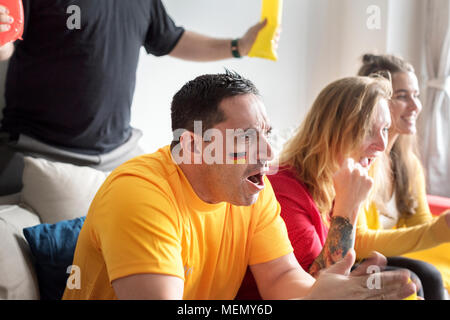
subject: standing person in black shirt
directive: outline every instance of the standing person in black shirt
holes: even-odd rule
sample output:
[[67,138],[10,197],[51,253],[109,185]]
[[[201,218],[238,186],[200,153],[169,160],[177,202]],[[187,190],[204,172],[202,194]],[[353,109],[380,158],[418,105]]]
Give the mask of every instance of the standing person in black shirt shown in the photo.
[[[134,92],[137,65],[141,46],[150,54],[157,56],[168,55],[182,59],[197,61],[211,61],[247,55],[259,31],[265,26],[264,22],[253,25],[237,43],[229,39],[217,39],[189,31],[176,25],[166,12],[161,0],[38,0],[23,0],[25,15],[23,41],[7,44],[0,48],[0,59],[5,60],[11,57],[6,80],[5,97],[6,103],[0,128],[0,196],[21,191],[24,154],[52,160],[90,166],[102,170],[109,171],[130,158],[144,152],[137,145],[142,133],[130,126],[130,109]],[[0,9],[0,33],[10,22],[4,7]],[[77,8],[81,17],[79,25],[70,25],[68,19]]]

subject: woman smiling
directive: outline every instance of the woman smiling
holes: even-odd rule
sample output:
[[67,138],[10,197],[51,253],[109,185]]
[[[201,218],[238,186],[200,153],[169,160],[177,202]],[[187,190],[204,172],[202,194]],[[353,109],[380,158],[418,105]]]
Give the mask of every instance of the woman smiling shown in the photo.
[[434,247],[442,243],[450,241],[450,211],[435,220],[431,215],[426,198],[425,180],[421,163],[417,155],[416,128],[416,119],[422,110],[422,106],[419,98],[419,84],[412,65],[398,57],[390,55],[378,55],[366,54],[363,58],[363,63],[357,75],[364,76],[376,73],[382,74],[392,79],[393,95],[389,103],[392,125],[389,131],[389,141],[386,151],[373,168],[375,179],[373,195],[373,201],[367,211],[358,218],[358,224],[355,249],[358,257],[366,257],[371,251],[376,250],[388,257],[388,265],[398,267],[407,268],[416,273],[421,280],[425,299],[444,299],[442,278],[438,270],[432,265],[422,261],[397,256],[411,252]]

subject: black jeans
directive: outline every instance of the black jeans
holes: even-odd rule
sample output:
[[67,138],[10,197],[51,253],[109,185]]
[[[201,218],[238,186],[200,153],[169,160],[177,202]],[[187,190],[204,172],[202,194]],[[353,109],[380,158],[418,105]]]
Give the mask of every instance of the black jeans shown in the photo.
[[444,300],[445,298],[443,280],[440,272],[433,265],[423,261],[402,257],[387,257],[387,270],[400,268],[407,269],[411,272],[411,278],[418,278],[423,287],[418,291],[418,295],[422,297],[426,300]]
[[4,143],[2,145],[0,142],[0,196],[12,194],[20,192],[22,188],[22,174],[24,169],[24,165],[23,154],[14,150]]

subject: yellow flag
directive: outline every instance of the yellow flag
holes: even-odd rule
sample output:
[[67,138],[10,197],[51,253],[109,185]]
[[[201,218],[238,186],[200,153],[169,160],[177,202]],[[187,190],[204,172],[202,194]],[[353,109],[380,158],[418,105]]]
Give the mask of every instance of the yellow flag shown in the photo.
[[257,37],[248,55],[250,57],[258,57],[276,61],[278,60],[277,52],[274,46],[273,40],[275,36],[277,28],[281,25],[283,0],[262,0],[262,8],[261,21],[267,18],[267,23],[265,27],[259,32]]

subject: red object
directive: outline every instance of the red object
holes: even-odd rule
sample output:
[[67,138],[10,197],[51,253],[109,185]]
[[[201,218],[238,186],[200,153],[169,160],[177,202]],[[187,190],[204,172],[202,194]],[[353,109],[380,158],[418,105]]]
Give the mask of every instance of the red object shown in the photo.
[[309,192],[304,184],[299,181],[294,170],[287,167],[280,167],[277,173],[268,177],[281,208],[281,216],[285,222],[289,237],[296,257],[303,269],[307,271],[322,250],[326,240],[328,232],[328,228],[324,223],[318,208]]
[[21,0],[0,0],[0,5],[6,7],[9,11],[9,16],[13,17],[14,20],[9,30],[5,32],[0,32],[0,47],[7,43],[12,42],[18,39],[22,39],[24,20],[24,16],[23,5]]
[[450,210],[450,198],[443,197],[431,195],[427,195],[427,199],[431,213],[437,216],[441,214],[446,210]]
[[[277,200],[281,207],[281,216],[285,222],[289,237],[294,250],[294,255],[304,270],[308,271],[310,266],[321,252],[326,240],[328,232],[328,228],[323,221],[317,206],[311,196],[305,185],[296,178],[295,171],[285,167],[281,167],[276,174],[267,176],[274,190]],[[241,287],[236,296],[236,300],[261,300],[256,283],[250,269],[248,269],[242,283]]]

